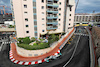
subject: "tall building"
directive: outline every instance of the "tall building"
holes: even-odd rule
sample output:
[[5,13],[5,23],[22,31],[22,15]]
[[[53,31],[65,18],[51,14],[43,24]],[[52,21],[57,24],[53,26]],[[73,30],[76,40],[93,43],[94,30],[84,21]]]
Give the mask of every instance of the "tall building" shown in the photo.
[[11,0],[12,10],[13,14],[13,18],[15,22],[16,28],[17,37],[28,37],[26,36],[38,38],[42,35],[46,34],[49,30],[49,33],[57,33],[68,32],[73,26],[74,19],[75,7],[75,0]]

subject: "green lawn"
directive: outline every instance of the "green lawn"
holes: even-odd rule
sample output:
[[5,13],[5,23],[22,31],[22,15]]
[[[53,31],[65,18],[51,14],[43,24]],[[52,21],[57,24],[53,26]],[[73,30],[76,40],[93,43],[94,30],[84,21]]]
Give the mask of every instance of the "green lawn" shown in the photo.
[[16,44],[20,47],[28,50],[37,50],[46,48],[51,47],[47,44],[49,43],[40,43],[38,46],[36,43],[32,45],[24,44]]

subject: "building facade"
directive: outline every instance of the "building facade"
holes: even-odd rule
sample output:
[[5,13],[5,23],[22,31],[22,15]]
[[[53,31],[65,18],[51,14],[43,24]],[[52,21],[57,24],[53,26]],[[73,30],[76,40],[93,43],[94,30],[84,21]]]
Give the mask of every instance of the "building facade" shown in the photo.
[[11,0],[12,10],[13,14],[13,18],[15,22],[16,28],[17,37],[19,38],[20,37],[33,37],[38,38],[42,35],[46,34],[49,30],[49,33],[57,33],[68,32],[68,30],[70,30],[73,26],[74,19],[75,7],[75,1],[73,0]]
[[4,24],[5,21],[12,21],[12,14],[0,14],[0,24]]
[[75,14],[75,18],[74,16],[75,20],[74,18],[74,24],[85,24],[94,23],[92,22],[99,24],[100,24],[99,21],[100,23],[100,13],[87,14],[85,13],[81,13],[79,14]]

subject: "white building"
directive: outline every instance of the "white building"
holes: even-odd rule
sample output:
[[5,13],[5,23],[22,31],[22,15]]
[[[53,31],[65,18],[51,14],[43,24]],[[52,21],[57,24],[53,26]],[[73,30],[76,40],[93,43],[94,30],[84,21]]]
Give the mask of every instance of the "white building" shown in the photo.
[[84,13],[77,13],[79,14],[75,14],[74,24],[94,24],[92,23],[100,24],[100,13],[94,13],[90,14]]
[[73,26],[74,19],[75,7],[75,0],[11,0],[12,9],[13,13],[13,18],[16,18],[14,19],[16,27],[17,37],[26,37],[28,36],[38,38],[42,35],[46,34],[49,30],[49,33],[57,33],[68,32],[68,30],[70,30]]

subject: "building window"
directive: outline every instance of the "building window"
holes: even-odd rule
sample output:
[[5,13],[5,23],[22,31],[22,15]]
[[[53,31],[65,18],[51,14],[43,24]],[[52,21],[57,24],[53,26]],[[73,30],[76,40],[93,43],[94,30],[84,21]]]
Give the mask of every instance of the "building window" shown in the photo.
[[44,20],[44,18],[41,19]]
[[28,21],[28,18],[25,18],[25,21]]
[[34,21],[34,25],[37,25],[37,21]]
[[42,0],[42,3],[44,3],[44,0]]
[[42,6],[42,9],[44,9],[44,6]]
[[37,19],[37,17],[38,16],[34,15],[34,19]]
[[37,36],[37,33],[35,33],[35,36]]
[[62,13],[59,13],[59,17],[61,14]]
[[58,3],[61,5],[61,2]]
[[36,7],[36,2],[33,2],[33,7]]
[[44,12],[42,12],[42,15],[44,15]]
[[71,17],[71,14],[70,15]]
[[45,32],[45,30],[42,30],[42,32]]
[[68,20],[71,21],[71,19]]
[[61,20],[60,18],[59,21]]
[[61,10],[61,8],[58,9]]
[[34,31],[37,31],[37,27],[34,27]]
[[26,10],[24,13],[27,14]]
[[33,13],[36,13],[36,9],[33,9]]
[[70,11],[72,11],[72,7],[70,7]]
[[24,5],[24,8],[27,8],[27,5]]
[[67,0],[67,3],[69,3],[69,0]]
[[26,31],[26,33],[29,33],[29,31]]
[[29,27],[27,24],[26,27]]
[[41,25],[44,26],[44,24]]

